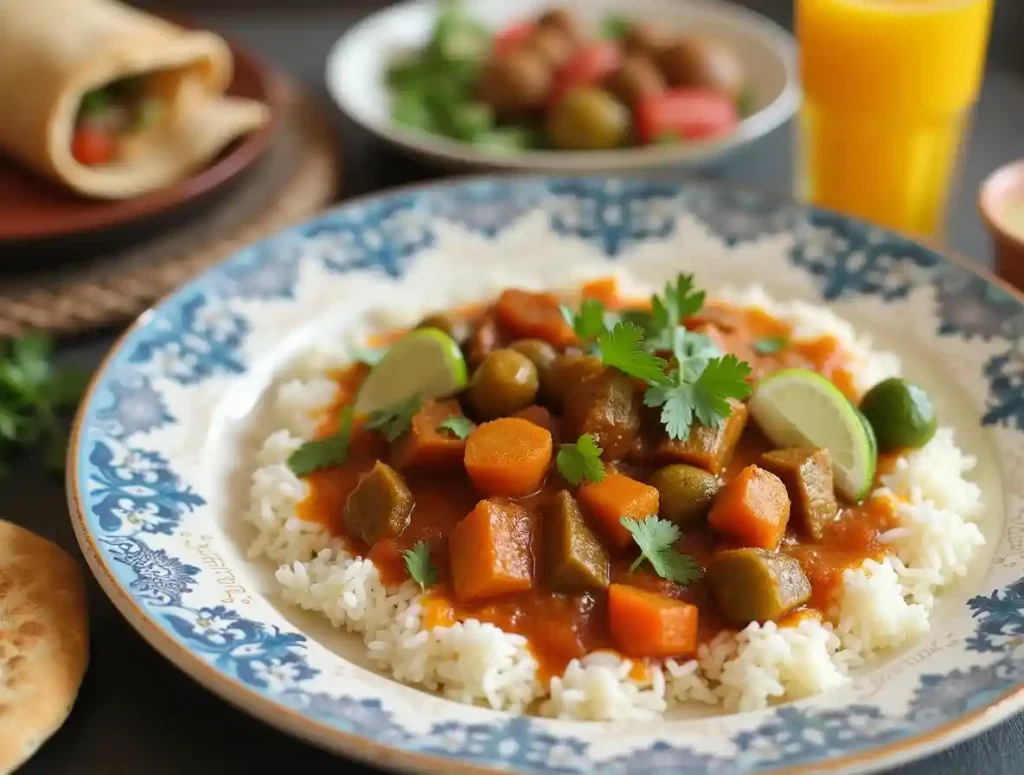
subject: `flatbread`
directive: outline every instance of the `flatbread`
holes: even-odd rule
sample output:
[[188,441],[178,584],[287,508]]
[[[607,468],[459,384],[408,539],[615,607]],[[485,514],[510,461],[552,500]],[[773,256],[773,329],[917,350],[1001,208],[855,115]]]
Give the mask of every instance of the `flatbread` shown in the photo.
[[77,695],[88,661],[87,609],[83,581],[77,563],[56,545],[16,525],[0,520],[0,773],[11,773],[33,754],[65,721]]
[[[234,74],[230,49],[221,38],[209,32],[188,30],[111,0],[0,0],[0,149],[32,169],[84,195],[110,199],[129,198],[170,185],[207,163],[234,139],[267,123],[270,109],[258,101],[223,96]],[[170,110],[160,129],[145,133],[128,159],[105,165],[82,166],[70,153],[75,121],[83,94],[121,78],[148,74],[155,78]]]

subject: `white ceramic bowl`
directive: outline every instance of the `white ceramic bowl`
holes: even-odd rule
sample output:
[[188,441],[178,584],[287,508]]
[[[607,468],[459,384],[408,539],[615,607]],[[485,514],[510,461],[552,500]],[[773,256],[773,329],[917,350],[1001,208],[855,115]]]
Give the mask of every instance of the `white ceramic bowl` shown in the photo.
[[[437,0],[414,0],[378,12],[355,26],[334,45],[326,66],[327,88],[338,106],[355,121],[392,144],[428,162],[461,169],[510,169],[569,173],[673,167],[694,168],[710,165],[780,126],[796,111],[799,94],[794,40],[785,30],[758,14],[728,3],[709,0],[572,0],[558,5],[573,8],[580,18],[595,25],[610,14],[654,22],[666,28],[713,36],[731,44],[739,55],[750,82],[754,111],[729,135],[713,141],[590,152],[532,151],[501,153],[478,149],[468,144],[401,126],[391,121],[385,75],[388,64],[399,55],[426,45],[438,12]],[[466,5],[473,15],[495,30],[532,16],[552,3],[548,0],[474,0]]]

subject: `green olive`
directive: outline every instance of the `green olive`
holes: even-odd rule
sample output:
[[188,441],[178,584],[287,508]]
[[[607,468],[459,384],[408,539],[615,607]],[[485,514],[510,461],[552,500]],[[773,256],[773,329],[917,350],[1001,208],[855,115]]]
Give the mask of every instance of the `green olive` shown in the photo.
[[659,517],[684,526],[705,518],[709,511],[720,486],[719,479],[706,471],[686,464],[672,464],[659,469],[650,478],[648,483],[659,491]]
[[601,373],[604,368],[600,359],[592,356],[577,354],[563,354],[556,357],[549,367],[541,371],[541,385],[543,398],[553,408],[559,410],[563,408],[565,399],[571,389],[580,383]]
[[468,400],[477,417],[483,421],[511,415],[535,403],[539,385],[537,368],[527,356],[512,349],[500,348],[488,354],[474,373],[469,387]]
[[510,348],[524,355],[532,361],[540,373],[549,368],[558,356],[558,352],[550,343],[541,339],[521,339],[513,342],[509,345]]
[[628,109],[607,91],[592,87],[579,87],[568,91],[557,104],[549,116],[547,124],[547,137],[554,147],[569,150],[601,150],[615,148],[622,144],[629,132],[630,120]]
[[443,313],[436,313],[425,318],[417,324],[416,329],[429,328],[435,328],[440,330],[447,334],[457,343],[461,345],[468,339],[470,332],[470,328],[466,321],[449,314]]

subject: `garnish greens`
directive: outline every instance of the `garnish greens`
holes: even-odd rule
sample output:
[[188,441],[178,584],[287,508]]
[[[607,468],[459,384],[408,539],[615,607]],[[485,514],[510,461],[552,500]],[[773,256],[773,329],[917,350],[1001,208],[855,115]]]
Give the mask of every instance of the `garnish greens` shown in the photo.
[[695,288],[693,274],[679,273],[674,282],[667,283],[662,292],[651,297],[652,316],[654,328],[661,336],[655,338],[665,340],[666,348],[671,347],[672,337],[675,330],[684,320],[694,315],[702,308],[705,298],[705,293]]
[[684,585],[688,584],[702,576],[702,569],[693,557],[677,551],[673,546],[681,537],[681,530],[673,523],[654,516],[649,516],[640,521],[626,517],[620,518],[620,522],[629,532],[642,553],[630,567],[630,572],[634,571],[646,560],[660,577]]
[[604,18],[600,24],[600,31],[601,37],[610,40],[620,40],[624,38],[632,25],[629,19],[621,16],[613,15]]
[[766,337],[755,340],[753,347],[758,354],[766,355],[776,353],[785,348],[787,344],[786,338],[782,336],[777,336],[773,337]]
[[569,443],[561,444],[556,459],[557,468],[561,476],[572,485],[579,485],[582,481],[601,482],[605,476],[605,469],[600,457],[602,451],[591,434],[582,434],[575,443]]
[[418,540],[411,550],[402,550],[401,554],[404,560],[406,568],[412,580],[418,584],[423,591],[437,582],[437,572],[431,562],[431,552],[429,544],[423,540]]
[[366,428],[381,431],[388,441],[394,441],[408,431],[411,426],[412,419],[422,406],[422,398],[418,392],[412,396],[391,406],[370,413],[366,423]]
[[563,317],[576,334],[579,339],[585,342],[596,338],[607,329],[606,310],[602,302],[596,299],[583,299],[578,312],[574,312],[569,306],[562,305],[560,309]]
[[654,385],[667,384],[665,369],[667,365],[665,360],[650,353],[644,347],[644,330],[635,324],[618,322],[611,331],[606,329],[599,334],[598,339],[599,352],[604,365],[616,368],[625,374],[645,381]]
[[376,366],[382,359],[387,352],[387,348],[371,348],[358,346],[353,348],[352,355],[354,361],[371,367]]
[[437,426],[438,430],[447,430],[459,439],[463,440],[467,439],[474,427],[473,422],[465,417],[455,415],[445,419]]
[[63,410],[73,408],[78,402],[89,379],[89,372],[78,368],[55,369],[49,364],[53,348],[52,341],[43,336],[27,335],[0,347],[0,477],[10,472],[5,463],[37,445],[43,446],[46,467],[58,472],[63,470],[66,446],[66,436],[58,415]]
[[351,435],[353,416],[353,411],[350,405],[341,410],[338,430],[330,436],[306,442],[292,453],[288,460],[288,466],[296,476],[305,476],[319,470],[345,464]]

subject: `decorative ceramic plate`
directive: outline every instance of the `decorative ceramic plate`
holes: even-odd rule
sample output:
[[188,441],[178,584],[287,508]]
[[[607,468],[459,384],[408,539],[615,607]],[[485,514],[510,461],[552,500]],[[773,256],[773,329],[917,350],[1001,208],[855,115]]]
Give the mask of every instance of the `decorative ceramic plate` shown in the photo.
[[[121,339],[97,375],[76,423],[67,485],[75,529],[92,569],[118,608],[158,651],[211,690],[274,726],[338,752],[404,771],[652,775],[873,771],[925,755],[982,730],[1024,707],[1024,555],[1024,306],[1016,295],[970,268],[887,231],[760,194],[705,185],[588,178],[563,179],[483,179],[409,190],[354,202],[243,251],[190,284],[145,316]],[[398,684],[366,667],[361,642],[285,605],[273,586],[273,568],[245,557],[251,533],[242,519],[252,452],[251,424],[269,384],[284,365],[313,343],[380,310],[381,301],[428,295],[439,289],[501,287],[542,268],[555,277],[625,267],[640,277],[693,270],[703,287],[758,283],[774,297],[825,304],[903,359],[906,374],[928,387],[961,446],[979,461],[972,477],[982,490],[986,516],[978,522],[986,541],[966,576],[943,591],[925,636],[855,671],[842,687],[795,702],[739,714],[614,724],[516,717],[451,701]]]
[[[708,35],[729,43],[739,56],[750,83],[752,110],[734,131],[718,140],[585,152],[539,150],[504,153],[487,150],[441,136],[412,130],[392,121],[385,73],[391,60],[427,44],[440,7],[438,0],[412,0],[378,11],[348,31],[334,46],[326,65],[326,85],[335,102],[353,120],[391,144],[435,165],[465,169],[529,170],[551,174],[595,173],[622,170],[706,167],[769,133],[787,121],[797,109],[799,93],[795,43],[791,35],[772,21],[752,11],[727,2],[702,0],[573,0],[559,5],[572,8],[581,20],[596,27],[600,20],[611,16],[650,21],[667,28]],[[552,4],[547,0],[476,0],[465,7],[489,28],[497,30],[537,14]]]

